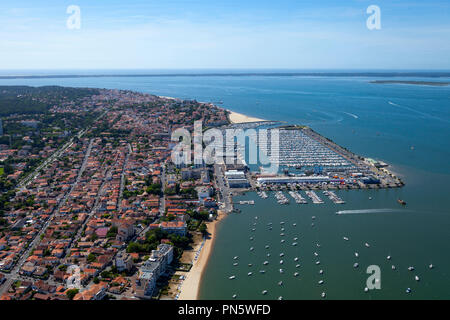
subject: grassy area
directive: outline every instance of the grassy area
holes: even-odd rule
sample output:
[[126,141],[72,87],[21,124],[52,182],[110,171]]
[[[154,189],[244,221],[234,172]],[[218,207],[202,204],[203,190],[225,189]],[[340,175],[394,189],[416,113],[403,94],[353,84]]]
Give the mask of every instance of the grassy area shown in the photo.
[[4,175],[4,168],[2,167],[0,167],[0,176]]

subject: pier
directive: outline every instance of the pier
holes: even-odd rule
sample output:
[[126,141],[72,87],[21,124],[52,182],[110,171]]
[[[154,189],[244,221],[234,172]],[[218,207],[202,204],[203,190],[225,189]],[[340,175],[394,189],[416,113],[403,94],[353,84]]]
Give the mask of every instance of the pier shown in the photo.
[[305,191],[306,195],[312,200],[314,204],[320,204],[324,203],[318,196],[314,191],[310,190],[309,191]]

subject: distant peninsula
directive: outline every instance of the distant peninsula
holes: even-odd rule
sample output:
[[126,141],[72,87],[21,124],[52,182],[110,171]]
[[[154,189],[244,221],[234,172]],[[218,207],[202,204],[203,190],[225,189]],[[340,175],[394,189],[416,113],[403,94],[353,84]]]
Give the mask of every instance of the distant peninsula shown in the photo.
[[370,83],[381,84],[400,84],[417,85],[436,86],[446,86],[450,85],[450,82],[422,81],[416,81],[388,80],[376,80],[374,81],[370,81]]

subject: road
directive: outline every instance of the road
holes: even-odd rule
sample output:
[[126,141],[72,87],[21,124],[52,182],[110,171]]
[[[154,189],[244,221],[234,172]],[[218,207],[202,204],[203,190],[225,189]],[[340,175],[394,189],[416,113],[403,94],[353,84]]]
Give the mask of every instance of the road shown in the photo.
[[21,255],[13,268],[9,274],[5,274],[6,280],[4,284],[0,288],[0,296],[4,294],[18,276],[20,269],[33,250],[40,241],[40,238],[44,233],[50,224],[55,215],[59,212],[62,207],[66,202],[68,198],[75,188],[79,181],[86,167],[87,162],[91,152],[93,140],[91,139],[77,177],[75,181],[70,189],[60,201],[58,205],[42,227],[40,232],[36,235],[28,247]]
[[224,170],[223,165],[215,164],[214,167],[214,173],[216,184],[216,189],[218,192],[219,197],[220,195],[220,200],[223,204],[222,210],[226,213],[228,213],[232,212],[233,208],[232,199],[231,193],[229,188],[226,184],[224,174]]

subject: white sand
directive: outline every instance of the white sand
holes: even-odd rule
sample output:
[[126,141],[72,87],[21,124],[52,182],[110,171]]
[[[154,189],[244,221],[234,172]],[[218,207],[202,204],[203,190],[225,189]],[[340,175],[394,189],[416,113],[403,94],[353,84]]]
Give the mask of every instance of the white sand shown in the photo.
[[246,115],[231,111],[232,110],[227,110],[230,112],[229,117],[230,122],[233,123],[244,123],[253,122],[266,121],[266,120],[253,117],[246,116]]
[[219,213],[218,217],[215,221],[211,222],[207,225],[210,236],[206,241],[202,249],[199,254],[197,261],[195,261],[193,266],[187,275],[181,286],[180,290],[181,292],[178,299],[181,300],[197,300],[202,276],[204,270],[208,262],[210,255],[212,249],[214,245],[216,229],[216,226],[226,215],[222,213]]

